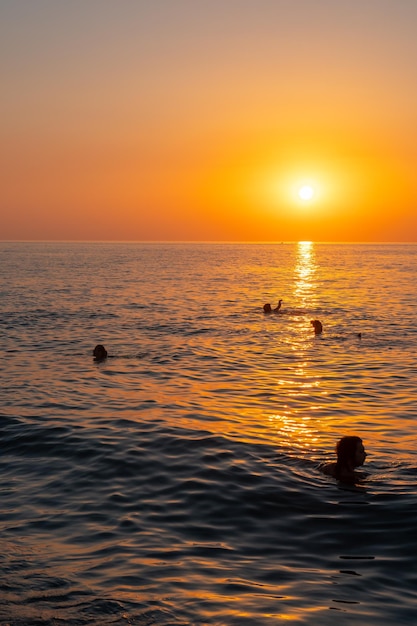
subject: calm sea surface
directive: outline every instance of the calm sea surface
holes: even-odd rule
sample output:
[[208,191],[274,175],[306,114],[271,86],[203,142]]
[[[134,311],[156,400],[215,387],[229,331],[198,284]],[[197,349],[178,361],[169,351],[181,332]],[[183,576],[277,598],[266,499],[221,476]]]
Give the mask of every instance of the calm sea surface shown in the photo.
[[[0,431],[0,624],[13,626],[152,625],[264,625],[290,623],[314,625],[417,625],[417,495],[416,404],[417,358],[416,290],[417,245],[303,244],[138,244],[0,243],[0,344],[1,348]],[[343,487],[317,469],[321,461],[333,459],[335,442],[344,434],[360,434],[367,450],[367,478],[361,487]],[[112,357],[98,364],[92,359],[92,348],[102,342]],[[262,305],[283,298],[282,314],[263,315]],[[315,337],[309,320],[317,318],[324,324],[323,335]]]

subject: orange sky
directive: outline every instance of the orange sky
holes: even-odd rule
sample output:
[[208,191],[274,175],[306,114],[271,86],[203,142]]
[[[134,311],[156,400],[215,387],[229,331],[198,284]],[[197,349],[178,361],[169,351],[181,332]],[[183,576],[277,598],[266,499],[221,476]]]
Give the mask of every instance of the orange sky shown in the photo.
[[[417,3],[413,0],[291,0],[155,0],[151,2],[84,0],[59,3],[54,0],[11,0],[0,3],[2,97],[0,123],[0,239],[109,240],[230,240],[417,241],[417,77],[415,66],[417,55]],[[315,191],[311,202],[298,198],[299,186],[308,183]]]

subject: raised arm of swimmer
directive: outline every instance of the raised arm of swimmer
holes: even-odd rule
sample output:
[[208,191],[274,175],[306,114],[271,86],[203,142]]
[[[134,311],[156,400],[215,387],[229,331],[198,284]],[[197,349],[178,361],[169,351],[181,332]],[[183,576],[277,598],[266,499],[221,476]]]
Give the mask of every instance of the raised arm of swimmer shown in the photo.
[[270,302],[263,305],[263,309],[264,313],[269,314],[273,312],[278,312],[280,311],[283,300],[281,299],[280,299],[276,308],[272,309]]

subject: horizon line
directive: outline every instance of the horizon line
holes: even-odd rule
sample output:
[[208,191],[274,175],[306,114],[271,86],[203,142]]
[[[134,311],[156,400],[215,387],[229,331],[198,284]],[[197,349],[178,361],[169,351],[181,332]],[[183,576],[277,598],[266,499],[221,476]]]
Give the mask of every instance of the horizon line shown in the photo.
[[307,240],[303,239],[295,240],[146,240],[92,239],[0,239],[0,243],[4,244],[11,243],[75,243],[73,244],[82,243],[101,244],[105,243],[120,244],[173,244],[195,244],[208,245],[221,244],[272,245],[281,245],[301,243],[328,244],[353,245],[351,244],[362,245],[416,245],[417,241],[390,241],[386,240],[380,241],[367,240],[355,241],[349,240],[345,241],[335,240]]

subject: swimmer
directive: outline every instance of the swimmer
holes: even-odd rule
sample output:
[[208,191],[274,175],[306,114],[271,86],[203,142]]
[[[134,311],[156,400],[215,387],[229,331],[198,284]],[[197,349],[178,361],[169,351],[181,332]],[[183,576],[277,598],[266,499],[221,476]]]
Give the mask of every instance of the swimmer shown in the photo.
[[269,303],[265,304],[264,303],[263,309],[265,314],[269,314],[273,312],[279,312],[281,308],[282,303],[282,299],[280,299],[276,308],[272,309],[271,305]]
[[361,438],[357,436],[343,436],[336,445],[337,462],[328,463],[321,465],[319,469],[325,474],[330,476],[342,482],[351,483],[362,476],[353,470],[358,467],[363,465],[367,455]]
[[309,322],[313,325],[315,334],[317,335],[322,333],[323,329],[322,323],[318,320],[312,320]]
[[94,361],[102,361],[106,359],[108,355],[107,351],[103,345],[99,344],[98,346],[97,344],[93,351]]

